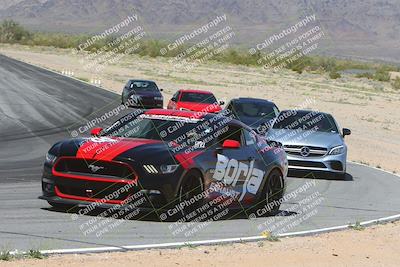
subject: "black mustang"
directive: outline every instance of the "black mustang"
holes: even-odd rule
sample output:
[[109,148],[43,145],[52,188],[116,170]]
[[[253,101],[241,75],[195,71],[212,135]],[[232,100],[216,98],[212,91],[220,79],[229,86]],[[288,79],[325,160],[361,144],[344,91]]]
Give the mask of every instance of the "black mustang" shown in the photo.
[[[123,117],[106,129],[97,128],[92,130],[92,137],[70,139],[54,144],[46,156],[42,181],[43,194],[40,198],[48,201],[50,205],[57,207],[75,206],[82,207],[95,203],[101,207],[123,206],[140,194],[145,196],[146,201],[140,201],[140,208],[164,210],[176,206],[192,210],[210,202],[230,198],[229,209],[246,208],[267,204],[282,197],[284,191],[287,172],[287,161],[285,152],[279,148],[269,146],[268,142],[243,123],[222,114],[210,114],[171,110],[155,109],[146,111],[134,112]],[[278,209],[280,205],[275,205],[274,210]]]

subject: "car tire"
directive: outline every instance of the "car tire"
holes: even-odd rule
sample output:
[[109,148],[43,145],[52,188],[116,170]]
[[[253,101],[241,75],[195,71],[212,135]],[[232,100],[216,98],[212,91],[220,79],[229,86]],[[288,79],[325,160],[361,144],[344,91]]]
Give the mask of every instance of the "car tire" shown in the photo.
[[[189,201],[195,196],[202,193],[204,190],[203,180],[201,174],[196,171],[191,171],[184,176],[180,185],[178,192],[178,205],[185,202],[185,201]],[[188,219],[187,216],[197,209],[203,205],[205,199],[201,199],[196,201],[192,204],[188,206],[186,206],[181,210],[179,214],[181,218],[186,218],[183,220],[189,221],[196,218],[197,216],[193,218]]]
[[[268,175],[264,189],[261,196],[261,202],[256,206],[261,207],[269,207],[266,215],[272,215],[276,214],[279,210],[281,201],[280,201],[283,196],[284,192],[284,179],[282,173],[277,169],[273,169]],[[270,208],[269,205],[273,205]],[[275,204],[271,204],[275,202]]]

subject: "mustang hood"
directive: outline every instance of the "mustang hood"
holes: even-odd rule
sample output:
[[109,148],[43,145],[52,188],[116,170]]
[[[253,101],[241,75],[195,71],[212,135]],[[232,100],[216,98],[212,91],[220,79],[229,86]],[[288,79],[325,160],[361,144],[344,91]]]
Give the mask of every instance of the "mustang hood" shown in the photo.
[[78,158],[105,160],[112,160],[122,154],[135,148],[139,148],[143,149],[148,146],[153,145],[162,146],[164,151],[167,147],[160,141],[156,140],[133,138],[126,138],[110,137],[104,136],[106,137],[99,137],[83,138],[66,140],[55,145],[50,151],[50,152],[60,156],[75,156]]

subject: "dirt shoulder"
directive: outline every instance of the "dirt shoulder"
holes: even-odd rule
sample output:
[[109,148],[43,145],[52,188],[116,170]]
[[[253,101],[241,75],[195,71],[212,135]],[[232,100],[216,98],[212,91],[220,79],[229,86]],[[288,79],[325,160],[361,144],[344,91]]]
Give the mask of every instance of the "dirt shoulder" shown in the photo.
[[46,259],[39,260],[35,259],[17,260],[9,262],[0,262],[0,266],[12,267],[17,266],[39,266],[78,267],[84,266],[88,267],[131,266],[272,266],[276,267],[283,266],[312,266],[319,267],[358,266],[362,267],[391,266],[399,266],[400,258],[398,251],[400,244],[400,222],[370,227],[360,231],[349,230],[324,234],[308,237],[285,238],[276,242],[266,241],[254,243],[232,244],[213,246],[185,247],[178,249],[172,249],[137,251],[118,253],[109,253],[82,255],[74,255],[52,256]]

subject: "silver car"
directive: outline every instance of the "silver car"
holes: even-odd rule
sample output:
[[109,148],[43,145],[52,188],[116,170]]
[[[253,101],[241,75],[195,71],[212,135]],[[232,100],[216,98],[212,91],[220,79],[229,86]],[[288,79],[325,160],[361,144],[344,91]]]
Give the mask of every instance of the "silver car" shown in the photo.
[[330,172],[336,174],[338,178],[344,178],[346,171],[347,147],[344,141],[344,137],[351,134],[350,130],[346,128],[339,130],[338,124],[333,117],[329,114],[316,111],[304,110],[284,110],[277,116],[267,134],[267,139],[281,143],[287,154],[290,170],[304,170]]

